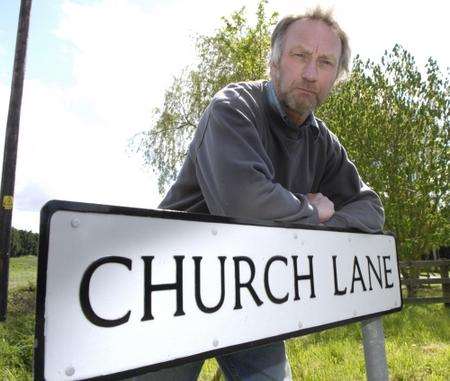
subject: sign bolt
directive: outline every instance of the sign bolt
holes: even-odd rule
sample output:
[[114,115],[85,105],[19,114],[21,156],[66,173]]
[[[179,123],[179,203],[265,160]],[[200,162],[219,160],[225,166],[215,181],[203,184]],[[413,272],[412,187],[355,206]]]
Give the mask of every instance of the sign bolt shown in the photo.
[[80,223],[80,220],[76,218],[75,218],[71,220],[71,225],[74,229],[75,228],[79,227]]
[[75,369],[71,366],[67,367],[65,370],[65,374],[68,376],[73,376],[75,372]]
[[294,239],[298,239],[298,237],[297,233],[294,233],[293,237]]
[[213,340],[213,345],[214,347],[218,347],[219,343],[220,342],[216,339]]
[[218,233],[217,229],[215,228],[214,227],[211,231],[213,235],[217,235]]
[[298,327],[299,329],[303,328],[303,325],[301,321],[298,322]]

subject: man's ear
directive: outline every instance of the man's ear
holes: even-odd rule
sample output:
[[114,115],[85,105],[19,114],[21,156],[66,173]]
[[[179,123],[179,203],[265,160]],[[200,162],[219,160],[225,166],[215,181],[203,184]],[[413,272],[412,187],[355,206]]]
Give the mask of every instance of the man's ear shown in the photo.
[[272,61],[270,61],[269,66],[269,70],[270,78],[274,79],[275,75],[276,70],[278,70],[278,65],[276,64]]

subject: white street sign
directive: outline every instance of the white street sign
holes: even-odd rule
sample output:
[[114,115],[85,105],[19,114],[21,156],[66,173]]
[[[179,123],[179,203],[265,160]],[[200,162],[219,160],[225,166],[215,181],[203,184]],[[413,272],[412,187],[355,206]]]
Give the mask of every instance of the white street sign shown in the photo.
[[107,380],[123,378],[168,366],[235,350],[299,335],[399,310],[402,304],[395,240],[391,235],[373,235],[285,225],[170,212],[53,201],[44,206],[41,218],[41,245],[39,254],[35,378],[49,380],[78,380],[104,376]]

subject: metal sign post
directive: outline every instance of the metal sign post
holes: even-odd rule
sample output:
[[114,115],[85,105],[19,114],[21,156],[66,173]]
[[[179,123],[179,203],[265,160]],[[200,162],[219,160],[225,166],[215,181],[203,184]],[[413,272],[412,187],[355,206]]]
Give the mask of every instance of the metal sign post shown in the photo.
[[20,10],[14,63],[9,108],[5,138],[2,178],[0,195],[1,199],[0,212],[0,321],[6,320],[7,308],[8,280],[11,225],[17,152],[21,106],[22,98],[26,56],[31,4],[32,0],[22,0]]
[[388,372],[385,349],[385,341],[382,323],[382,319],[379,317],[377,318],[369,319],[361,323],[362,328],[363,340],[365,359],[366,373],[368,381],[388,381]]

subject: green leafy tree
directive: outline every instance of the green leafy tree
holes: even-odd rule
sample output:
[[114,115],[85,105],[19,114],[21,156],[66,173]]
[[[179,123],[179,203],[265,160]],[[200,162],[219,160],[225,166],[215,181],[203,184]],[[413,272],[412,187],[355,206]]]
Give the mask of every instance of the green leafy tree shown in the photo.
[[29,255],[34,255],[35,257],[38,253],[39,235],[30,231],[19,230],[12,227],[11,244],[11,256],[14,257]]
[[386,212],[386,229],[394,232],[398,240],[400,257],[410,259],[419,258],[435,247],[448,245],[450,234],[448,211],[450,193],[448,188],[449,172],[449,125],[450,103],[449,80],[440,71],[436,61],[428,59],[425,76],[419,71],[411,54],[397,44],[391,52],[386,52],[378,64],[369,60],[364,62],[358,57],[354,60],[352,73],[346,82],[341,84],[317,113],[339,137],[366,182],[380,193]]
[[20,238],[20,234],[18,230],[14,228],[12,228],[11,233],[11,245],[10,254],[13,258],[14,257],[20,256],[23,251],[22,244],[22,242]]
[[[401,259],[417,259],[427,254],[434,248],[449,246],[450,241],[449,202],[450,194],[448,186],[449,174],[449,124],[450,102],[449,79],[442,74],[433,58],[428,60],[424,75],[419,71],[410,53],[396,45],[390,53],[386,52],[379,63],[368,61],[364,62],[358,57],[354,60],[352,73],[347,81],[338,86],[333,94],[317,113],[327,121],[329,127],[339,136],[365,181],[379,193],[386,211],[386,229],[394,232],[397,238],[397,250]],[[402,272],[405,277],[414,279],[418,277],[420,269],[412,268]],[[416,296],[417,286],[407,285],[409,296]]]
[[267,16],[265,8],[267,1],[260,1],[257,8],[256,17],[256,23],[252,26],[245,16],[245,8],[233,13],[229,18],[222,17],[222,26],[211,36],[198,36],[196,43],[196,49],[198,57],[198,63],[193,67],[186,68],[181,75],[175,78],[171,86],[165,93],[163,108],[154,110],[152,128],[133,141],[136,149],[142,152],[146,164],[151,166],[158,171],[158,183],[161,194],[175,178],[181,164],[186,154],[188,146],[202,113],[215,93],[228,83],[266,78],[267,58],[270,47],[270,31],[277,21],[277,13]]

